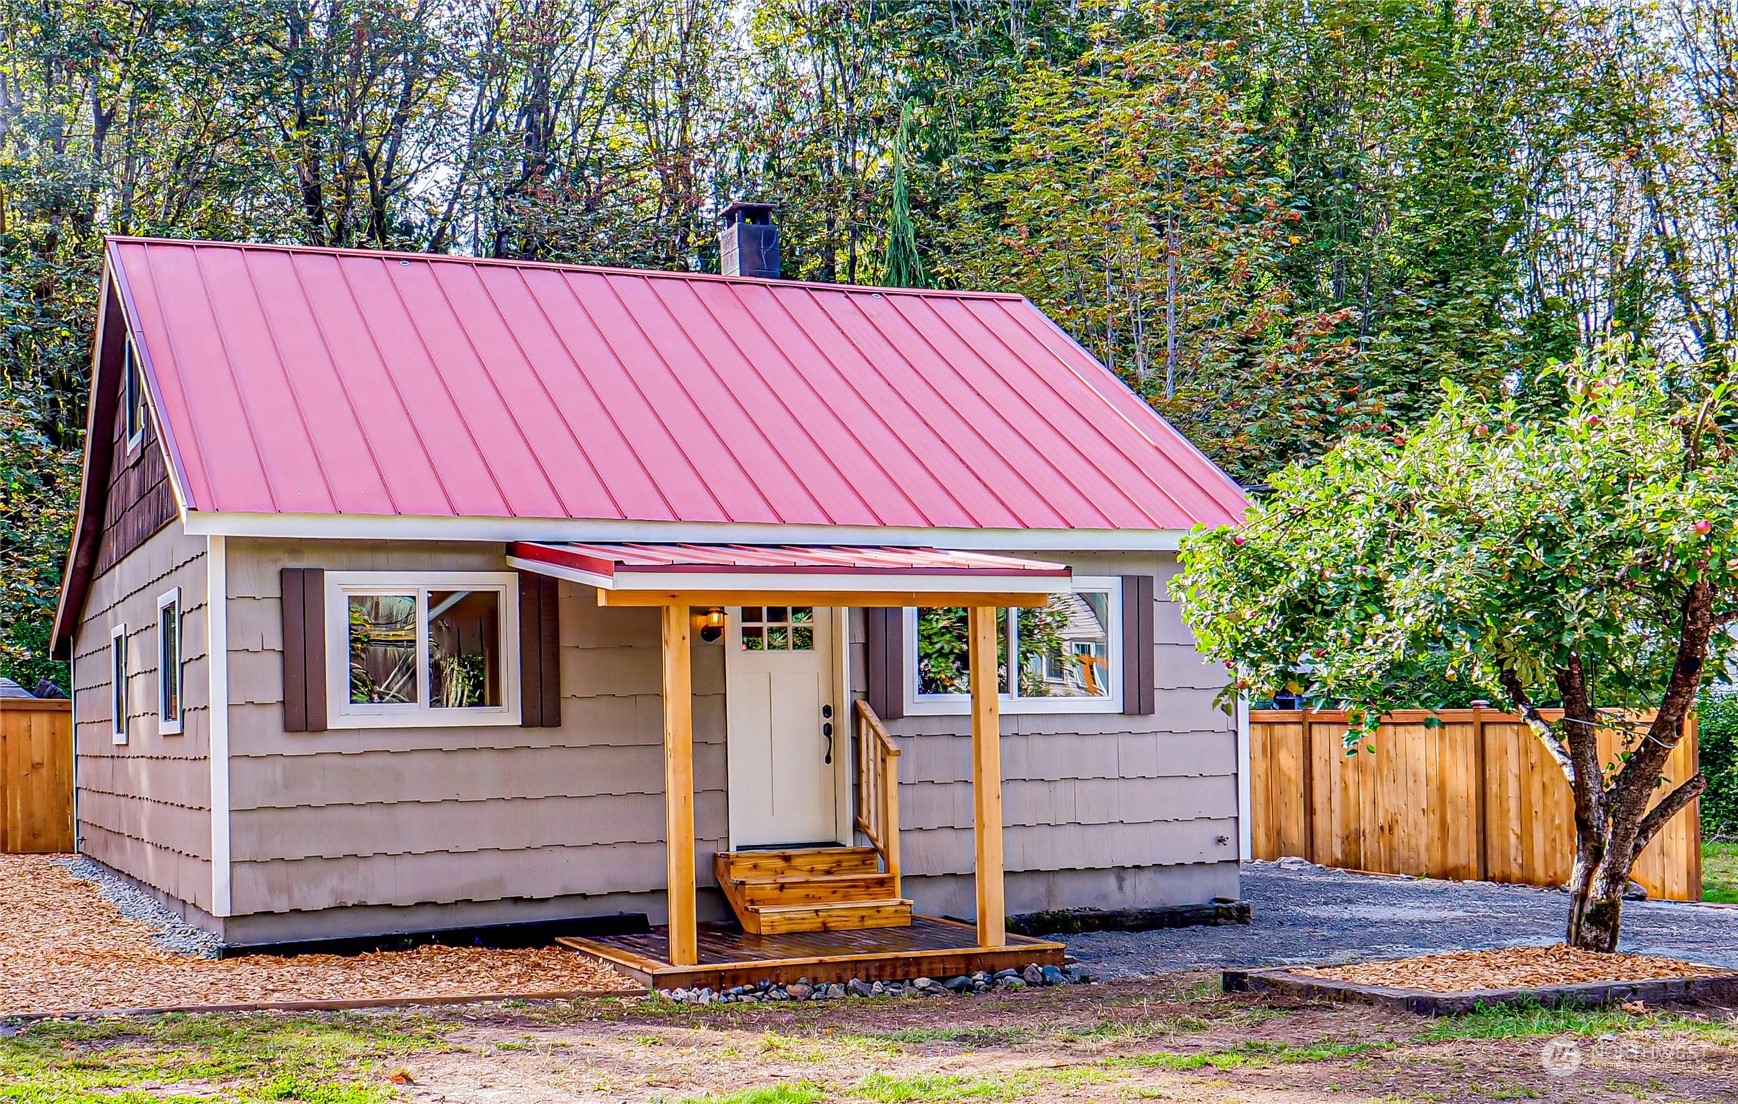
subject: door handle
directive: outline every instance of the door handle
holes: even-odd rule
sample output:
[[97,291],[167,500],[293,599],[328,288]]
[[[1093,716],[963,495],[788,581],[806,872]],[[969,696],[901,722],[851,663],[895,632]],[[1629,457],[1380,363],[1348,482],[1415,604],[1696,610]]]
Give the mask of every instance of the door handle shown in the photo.
[[833,759],[833,727],[832,722],[828,721],[823,723],[822,728],[822,733],[825,738],[827,743],[827,747],[824,759],[825,764],[831,764]]

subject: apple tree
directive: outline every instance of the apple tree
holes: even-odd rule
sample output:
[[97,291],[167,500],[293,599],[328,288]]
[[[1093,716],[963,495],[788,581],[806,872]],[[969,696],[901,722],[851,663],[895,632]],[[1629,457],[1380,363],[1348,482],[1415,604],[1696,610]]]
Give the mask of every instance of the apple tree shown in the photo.
[[[1700,689],[1738,653],[1730,624],[1738,615],[1738,397],[1727,384],[1708,384],[1612,345],[1499,398],[1484,397],[1448,384],[1438,413],[1401,435],[1350,437],[1316,462],[1287,468],[1237,529],[1199,530],[1184,540],[1180,586],[1186,617],[1205,652],[1239,671],[1231,692],[1271,695],[1286,686],[1317,703],[1344,705],[1355,719],[1347,753],[1366,741],[1384,710],[1418,703],[1395,699],[1395,674],[1426,656],[1521,716],[1566,776],[1573,794],[1576,840],[1567,941],[1580,949],[1616,950],[1624,888],[1640,850],[1706,786],[1700,773],[1668,790],[1662,772]],[[1619,730],[1622,753],[1603,762],[1595,736],[1601,725]]]

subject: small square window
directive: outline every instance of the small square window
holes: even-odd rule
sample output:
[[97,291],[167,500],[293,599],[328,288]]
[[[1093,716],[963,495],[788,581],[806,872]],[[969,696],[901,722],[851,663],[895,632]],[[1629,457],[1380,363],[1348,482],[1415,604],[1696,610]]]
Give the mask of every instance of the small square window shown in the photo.
[[158,645],[157,670],[159,733],[165,735],[179,734],[183,731],[181,628],[179,603],[181,594],[177,588],[158,598],[157,641]]

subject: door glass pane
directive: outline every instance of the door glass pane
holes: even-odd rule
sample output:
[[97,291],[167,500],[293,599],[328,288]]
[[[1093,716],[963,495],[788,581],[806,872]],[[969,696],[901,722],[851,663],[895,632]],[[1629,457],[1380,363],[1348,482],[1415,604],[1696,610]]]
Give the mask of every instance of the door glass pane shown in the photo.
[[350,595],[347,600],[349,633],[350,702],[361,704],[414,703],[417,699],[416,658],[416,595]]
[[1053,595],[1046,607],[1022,609],[1019,616],[1020,695],[1024,697],[1109,697],[1109,682],[1108,591],[1080,591]]
[[432,591],[429,596],[429,681],[431,706],[444,708],[499,707],[504,703],[500,672],[500,594],[495,590],[476,591]]

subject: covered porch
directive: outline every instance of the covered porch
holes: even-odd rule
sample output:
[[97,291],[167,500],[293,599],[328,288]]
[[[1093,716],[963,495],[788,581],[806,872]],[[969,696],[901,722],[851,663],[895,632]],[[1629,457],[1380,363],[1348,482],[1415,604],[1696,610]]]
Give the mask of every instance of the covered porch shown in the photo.
[[[996,639],[999,608],[1042,606],[1071,579],[1065,565],[998,555],[910,548],[811,546],[518,543],[510,551],[514,567],[592,585],[602,607],[656,607],[661,615],[667,922],[646,933],[562,941],[655,988],[724,987],[761,981],[886,980],[1062,963],[1062,944],[1008,935],[1005,922],[999,677]],[[697,910],[692,642],[695,632],[718,629],[725,610],[791,611],[853,608],[955,607],[968,610],[971,762],[976,917],[969,923],[914,914],[900,891],[898,747],[866,702],[844,701],[822,713],[830,757],[835,724],[851,757],[846,836],[835,845],[733,838],[715,860],[721,886],[740,923],[700,923]],[[745,650],[751,645],[737,629],[727,639]]]

